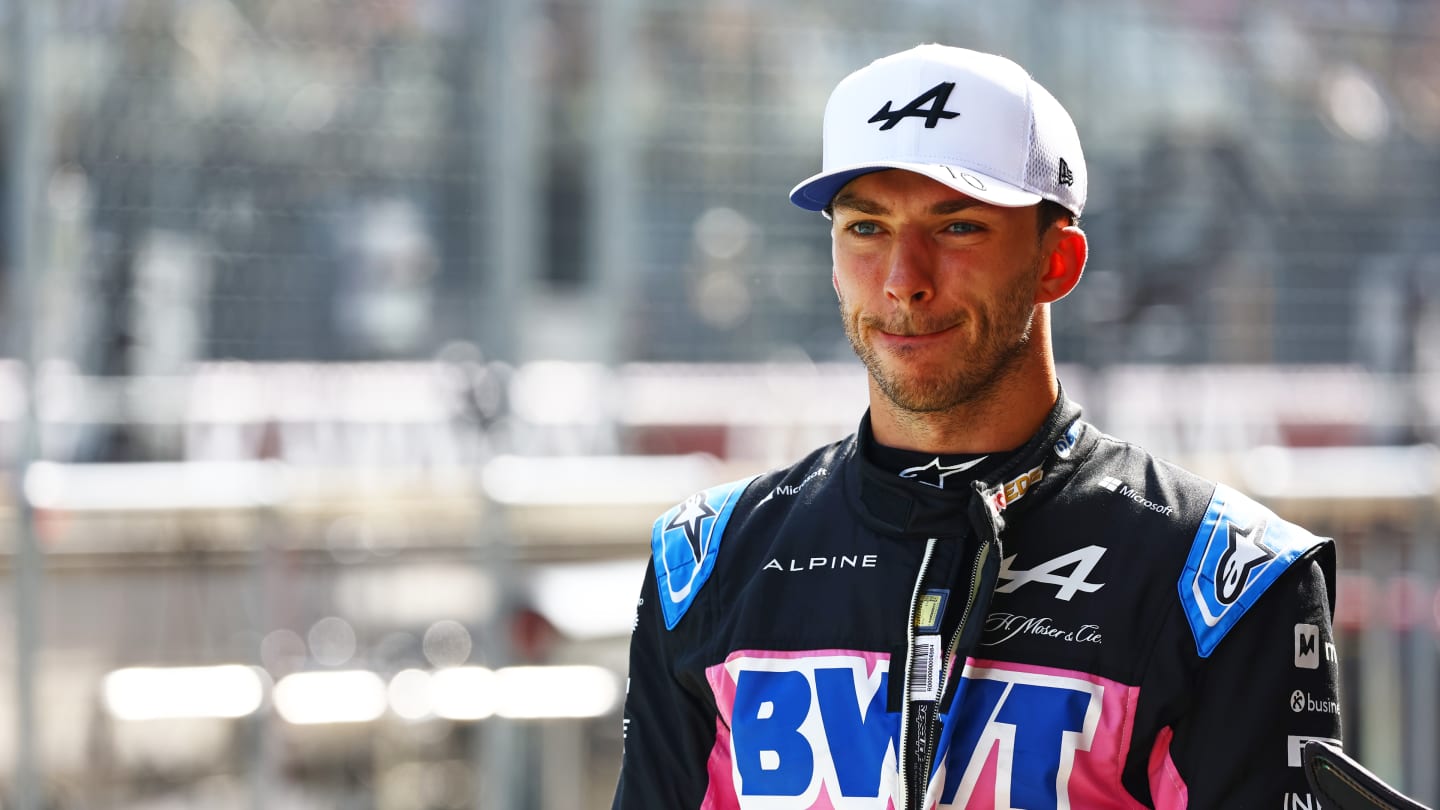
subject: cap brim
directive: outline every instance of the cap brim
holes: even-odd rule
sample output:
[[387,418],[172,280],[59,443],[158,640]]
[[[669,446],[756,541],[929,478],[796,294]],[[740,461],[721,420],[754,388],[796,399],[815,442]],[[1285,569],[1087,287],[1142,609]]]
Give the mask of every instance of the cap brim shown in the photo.
[[817,174],[803,181],[792,189],[789,196],[793,203],[806,210],[821,211],[828,207],[835,196],[845,185],[861,175],[889,169],[900,169],[923,175],[976,199],[1001,207],[1023,207],[1037,204],[1042,200],[1041,195],[1021,189],[984,174],[966,169],[939,164],[922,164],[893,161],[855,165]]

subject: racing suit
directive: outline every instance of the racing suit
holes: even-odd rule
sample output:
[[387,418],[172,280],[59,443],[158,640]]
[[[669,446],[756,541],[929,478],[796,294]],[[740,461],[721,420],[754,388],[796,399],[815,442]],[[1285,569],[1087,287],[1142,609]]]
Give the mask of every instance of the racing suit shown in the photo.
[[1334,544],[1282,520],[1258,503],[1099,432],[1063,394],[1039,432],[997,468],[962,490],[921,486],[878,468],[863,451],[873,443],[867,417],[856,434],[814,452],[794,466],[700,492],[657,519],[631,643],[623,760],[614,808],[1028,808],[1298,808],[1315,806],[1299,765],[1305,739],[1340,739],[1337,668],[1332,630]]

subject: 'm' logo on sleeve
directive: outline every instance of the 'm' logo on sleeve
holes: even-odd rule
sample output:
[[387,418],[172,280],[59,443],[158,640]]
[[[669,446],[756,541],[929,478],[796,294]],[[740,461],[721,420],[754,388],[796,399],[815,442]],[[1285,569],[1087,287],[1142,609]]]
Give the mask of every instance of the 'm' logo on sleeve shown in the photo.
[[1322,640],[1318,625],[1306,623],[1296,623],[1295,628],[1294,651],[1294,667],[1305,669],[1319,669],[1322,652],[1325,661],[1333,663],[1337,659],[1335,643]]
[[1318,639],[1319,631],[1315,624],[1295,624],[1295,664],[1296,668],[1313,669],[1318,669],[1319,665]]

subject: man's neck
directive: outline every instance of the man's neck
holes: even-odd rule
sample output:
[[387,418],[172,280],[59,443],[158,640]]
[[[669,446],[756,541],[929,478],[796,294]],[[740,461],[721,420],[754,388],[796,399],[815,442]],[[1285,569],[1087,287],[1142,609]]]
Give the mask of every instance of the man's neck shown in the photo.
[[961,404],[942,411],[919,413],[898,408],[870,382],[871,422],[876,441],[888,447],[940,454],[982,454],[1008,450],[1024,444],[1041,426],[1058,399],[1059,389],[1056,377],[1053,373],[1018,386],[1008,386],[996,395]]

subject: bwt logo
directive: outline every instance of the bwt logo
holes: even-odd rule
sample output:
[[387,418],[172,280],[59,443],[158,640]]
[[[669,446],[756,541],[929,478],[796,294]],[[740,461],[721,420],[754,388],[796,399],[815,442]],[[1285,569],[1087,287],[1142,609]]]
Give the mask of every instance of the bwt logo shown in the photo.
[[[844,807],[884,809],[898,787],[897,762],[901,714],[886,712],[889,678],[887,662],[831,655],[808,659],[741,659],[726,665],[735,676],[735,696],[730,726],[733,768],[739,797],[744,804],[769,808],[810,807],[824,790],[832,800],[846,799]],[[966,807],[973,795],[990,787],[981,780],[988,760],[1000,763],[993,787],[995,805],[1052,810],[1069,804],[1064,794],[1077,750],[1088,750],[1098,727],[1103,686],[1065,677],[968,668],[941,735],[931,796],[938,788],[940,807]]]
[[[895,771],[901,715],[887,712],[888,661],[870,661],[861,656],[828,655],[794,659],[742,659],[726,664],[735,681],[735,696],[730,725],[733,765],[740,797],[810,797],[808,801],[793,801],[795,807],[809,807],[823,782],[831,796],[875,797],[883,809],[882,776]],[[765,803],[765,807],[784,807],[792,802]],[[884,784],[884,798],[889,798],[891,785]],[[829,740],[838,741],[832,751]]]

